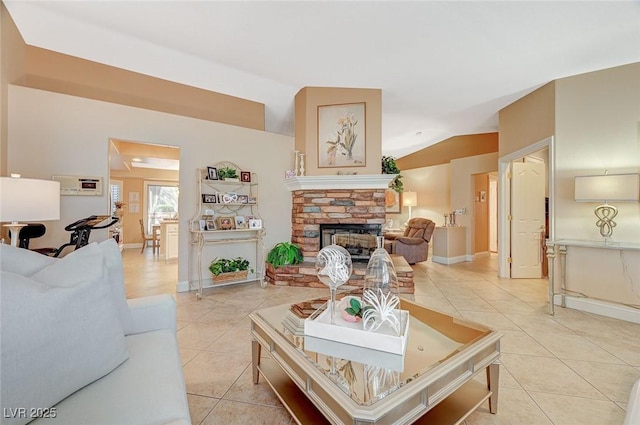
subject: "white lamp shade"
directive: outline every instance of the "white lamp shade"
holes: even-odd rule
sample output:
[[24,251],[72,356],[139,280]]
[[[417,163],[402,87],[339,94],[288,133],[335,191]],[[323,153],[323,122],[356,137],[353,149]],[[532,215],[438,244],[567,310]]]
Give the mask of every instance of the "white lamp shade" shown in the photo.
[[640,196],[640,174],[608,174],[604,175],[575,176],[575,202],[605,202],[609,201],[624,202],[631,202],[638,201]]
[[60,183],[56,181],[41,180],[9,177],[0,177],[0,222],[13,222],[22,221],[26,222],[35,221],[60,220]]
[[415,192],[407,191],[403,193],[402,203],[404,207],[405,206],[410,207],[417,206],[417,193]]

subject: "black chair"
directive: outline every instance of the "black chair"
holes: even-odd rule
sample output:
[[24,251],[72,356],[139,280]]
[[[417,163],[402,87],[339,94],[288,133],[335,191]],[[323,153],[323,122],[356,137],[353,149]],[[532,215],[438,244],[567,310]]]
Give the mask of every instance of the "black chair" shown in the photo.
[[[44,224],[38,223],[30,223],[26,226],[21,228],[18,235],[19,243],[19,248],[29,249],[30,240],[41,237],[46,233],[46,228]],[[57,250],[56,248],[37,248],[31,250],[38,252],[42,254],[51,256],[56,254]],[[9,235],[11,232],[9,229]]]

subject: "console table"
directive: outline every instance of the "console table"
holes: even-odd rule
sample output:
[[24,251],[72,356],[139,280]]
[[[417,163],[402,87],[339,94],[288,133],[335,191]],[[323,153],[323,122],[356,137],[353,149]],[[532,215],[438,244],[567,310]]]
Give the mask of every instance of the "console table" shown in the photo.
[[[549,267],[548,287],[549,301],[549,314],[554,315],[555,311],[554,304],[554,299],[555,295],[560,295],[561,299],[561,306],[566,308],[566,272],[567,268],[566,261],[567,252],[570,247],[592,248],[597,249],[628,251],[640,251],[640,244],[619,242],[605,243],[602,241],[576,240],[568,239],[561,239],[554,241],[548,239],[546,243],[547,249],[547,255]],[[560,293],[555,293],[555,275],[554,270],[556,257],[559,261],[559,271]]]

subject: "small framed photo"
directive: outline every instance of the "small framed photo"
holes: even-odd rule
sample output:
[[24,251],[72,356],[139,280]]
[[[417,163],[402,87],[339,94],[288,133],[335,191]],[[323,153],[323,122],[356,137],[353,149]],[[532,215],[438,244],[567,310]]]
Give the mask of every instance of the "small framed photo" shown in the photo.
[[235,204],[239,202],[238,199],[238,195],[235,193],[230,192],[228,193],[222,193],[220,197],[222,203],[227,204]]
[[238,195],[238,199],[237,202],[243,204],[248,204],[248,199],[250,198],[246,195]]
[[213,204],[217,203],[217,195],[215,194],[202,194],[202,203],[209,204]]
[[260,219],[252,218],[251,220],[250,218],[248,224],[250,229],[261,229],[262,227],[262,219]]
[[256,204],[257,202],[257,198],[254,196],[248,196],[248,204]]
[[247,227],[247,225],[246,220],[244,216],[235,216],[234,218],[235,224],[235,228],[238,229],[246,229]]
[[205,231],[206,229],[206,220],[202,219],[200,220],[199,221],[199,230],[201,231]]
[[206,220],[206,230],[209,231],[216,230],[216,225],[214,220]]
[[207,179],[210,180],[219,180],[218,175],[217,168],[215,167],[207,167]]
[[293,170],[286,170],[285,173],[285,179],[287,179],[291,178],[296,177],[296,172]]
[[251,182],[251,172],[245,171],[241,171],[240,174],[240,178],[241,182]]
[[220,230],[234,230],[235,228],[235,218],[232,216],[221,216],[217,217],[217,229]]

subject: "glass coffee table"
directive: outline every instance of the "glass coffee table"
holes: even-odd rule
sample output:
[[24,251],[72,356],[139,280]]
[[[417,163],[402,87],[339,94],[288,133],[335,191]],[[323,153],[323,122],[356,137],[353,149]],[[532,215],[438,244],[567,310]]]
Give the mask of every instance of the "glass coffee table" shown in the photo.
[[[500,345],[501,334],[487,327],[432,310],[401,298],[401,309],[409,311],[409,330],[405,355],[399,355],[303,335],[303,321],[291,312],[290,304],[263,309],[251,314],[253,382],[257,384],[261,374],[298,424],[382,424],[386,425],[415,424],[458,424],[488,399],[491,413],[497,413]],[[486,371],[486,385],[472,378],[483,371]]]

